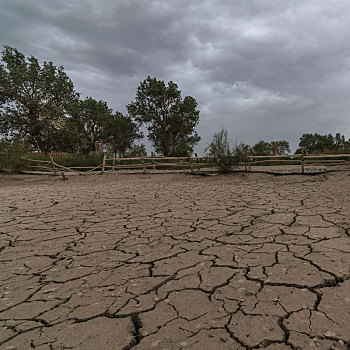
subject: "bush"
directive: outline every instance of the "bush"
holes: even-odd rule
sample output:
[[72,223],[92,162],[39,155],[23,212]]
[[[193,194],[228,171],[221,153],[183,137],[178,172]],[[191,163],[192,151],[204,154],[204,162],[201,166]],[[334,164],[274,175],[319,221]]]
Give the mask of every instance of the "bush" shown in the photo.
[[250,152],[250,147],[249,145],[242,142],[240,143],[235,145],[233,149],[233,153],[234,163],[238,165],[240,162],[244,162],[245,160],[246,154],[249,154]]
[[11,141],[5,140],[0,140],[0,170],[8,172],[18,172],[22,170],[25,166],[25,162],[23,158],[25,151],[24,145],[18,140]]
[[215,162],[220,173],[227,173],[232,171],[233,167],[236,163],[234,157],[233,150],[231,150],[230,143],[227,136],[227,130],[223,129],[222,130],[214,134],[212,140],[207,147],[205,151],[210,158]]

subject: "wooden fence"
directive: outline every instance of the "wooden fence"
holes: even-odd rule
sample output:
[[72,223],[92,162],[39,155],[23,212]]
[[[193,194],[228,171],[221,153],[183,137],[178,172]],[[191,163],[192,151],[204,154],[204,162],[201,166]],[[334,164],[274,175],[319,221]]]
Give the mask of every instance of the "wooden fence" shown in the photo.
[[104,155],[102,163],[94,167],[77,166],[71,167],[66,167],[57,163],[54,159],[54,155],[50,156],[50,160],[25,159],[31,164],[26,167],[34,171],[47,172],[52,172],[55,176],[60,172],[71,172],[83,175],[98,171],[101,173],[110,172],[114,172],[118,170],[134,170],[141,169],[145,174],[150,167],[152,170],[170,169],[168,168],[189,169],[193,174],[194,170],[199,170],[204,167],[215,167],[217,163],[213,163],[209,157],[199,157],[196,153],[194,157],[190,155],[183,157],[165,157],[155,156],[152,151],[151,157],[143,156],[142,153],[139,157],[119,158],[114,155],[110,157],[106,154]]
[[244,162],[246,171],[251,170],[251,166],[266,165],[299,165],[300,167],[301,173],[305,173],[305,167],[308,165],[332,167],[332,166],[349,165],[350,154],[322,155],[319,154],[315,155],[310,154],[310,155],[305,154],[303,150],[302,150],[301,154],[287,155],[263,156],[255,156],[246,154]]
[[[64,172],[71,172],[82,175],[98,172],[102,173],[109,172],[114,172],[118,170],[135,170],[140,169],[144,174],[149,169],[154,170],[171,169],[189,169],[192,173],[196,170],[211,167],[218,165],[212,159],[204,156],[200,157],[195,153],[194,157],[189,154],[187,157],[165,157],[155,156],[153,152],[151,156],[143,156],[127,158],[119,158],[114,155],[112,156],[104,155],[102,163],[93,167],[84,166],[72,167],[66,167],[57,163],[54,158],[54,153],[49,160],[26,159],[30,164],[28,168],[35,171],[51,172],[55,175],[61,173],[63,177]],[[250,155],[246,153],[239,164],[246,171],[254,171],[254,167],[259,166],[280,165],[278,166],[297,165],[300,169],[300,173],[305,173],[305,166],[312,165],[326,167],[345,165],[349,165],[350,154],[324,155],[305,155],[303,150],[301,154],[287,155],[263,156],[258,156]]]

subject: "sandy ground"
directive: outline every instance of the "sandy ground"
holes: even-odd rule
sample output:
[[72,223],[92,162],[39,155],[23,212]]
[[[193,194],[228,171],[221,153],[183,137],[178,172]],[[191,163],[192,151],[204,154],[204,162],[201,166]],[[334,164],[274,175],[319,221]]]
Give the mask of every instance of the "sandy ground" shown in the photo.
[[112,174],[70,177],[64,182],[61,177],[37,176],[0,176],[0,349],[95,349],[215,349],[251,349],[264,348],[270,350],[305,349],[350,349],[350,172],[310,176],[279,176],[237,173],[225,176],[192,176],[183,174],[133,175]]

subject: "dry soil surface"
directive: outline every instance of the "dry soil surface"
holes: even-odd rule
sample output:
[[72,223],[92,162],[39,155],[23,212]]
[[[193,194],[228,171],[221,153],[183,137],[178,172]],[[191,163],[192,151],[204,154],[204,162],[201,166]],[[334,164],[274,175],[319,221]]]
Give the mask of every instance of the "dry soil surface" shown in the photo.
[[302,349],[350,349],[350,178],[347,172],[315,176],[277,176],[257,174],[236,174],[224,176],[192,176],[183,174],[147,175],[112,175],[70,176],[66,182],[59,177],[37,176],[0,176],[0,349],[114,349],[264,349],[273,350]]

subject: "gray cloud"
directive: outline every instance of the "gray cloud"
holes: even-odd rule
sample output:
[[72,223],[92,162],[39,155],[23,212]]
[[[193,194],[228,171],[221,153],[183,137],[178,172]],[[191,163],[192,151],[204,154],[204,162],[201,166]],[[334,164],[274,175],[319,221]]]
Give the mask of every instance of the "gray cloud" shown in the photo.
[[49,1],[1,0],[0,29],[2,43],[15,47],[27,55],[34,55],[41,60],[52,61],[57,65],[63,65],[81,94],[107,101],[114,110],[125,112],[125,107],[134,97],[138,83],[149,75],[167,81],[172,80],[176,82],[184,95],[191,95],[197,99],[201,113],[201,120],[198,129],[202,139],[197,151],[202,152],[213,133],[223,127],[228,130],[233,140],[252,144],[261,139],[269,140],[286,139],[295,147],[302,132],[340,132],[350,137],[349,109],[350,61],[350,2],[340,0],[329,2],[294,0],[207,1],[105,0],[69,0]]

